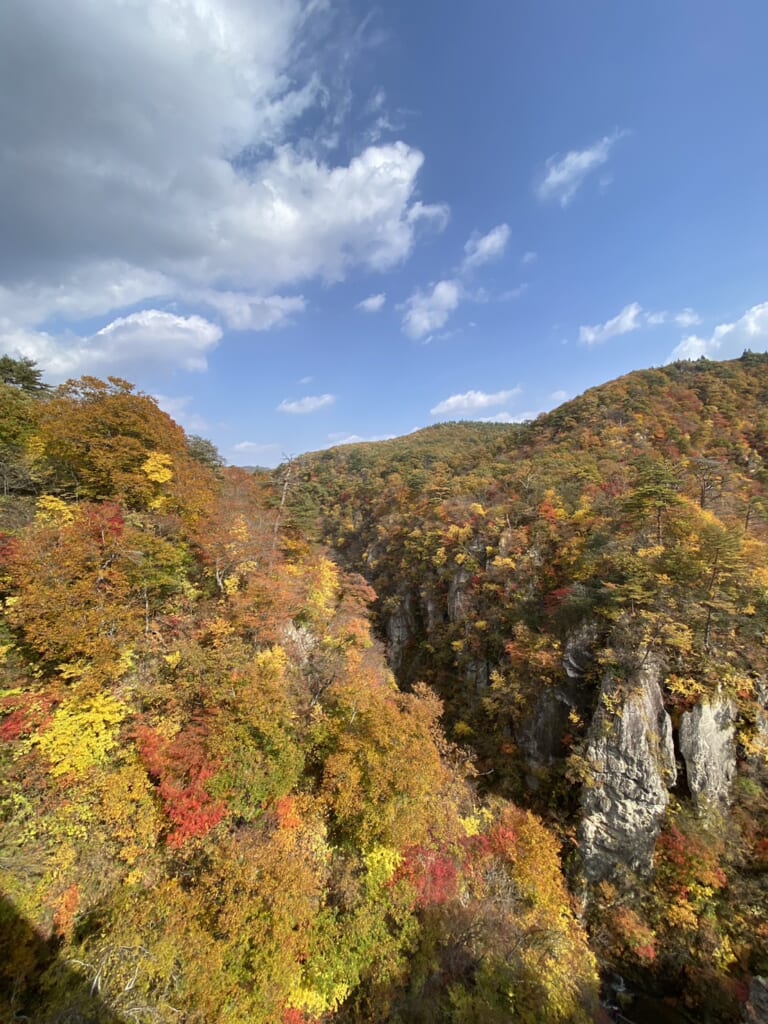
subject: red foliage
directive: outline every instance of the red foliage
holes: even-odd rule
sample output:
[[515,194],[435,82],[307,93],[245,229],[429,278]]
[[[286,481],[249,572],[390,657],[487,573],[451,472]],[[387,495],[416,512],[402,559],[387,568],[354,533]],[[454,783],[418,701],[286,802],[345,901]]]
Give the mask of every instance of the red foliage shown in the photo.
[[686,850],[686,839],[682,832],[675,826],[671,825],[659,835],[657,843],[657,852],[663,855],[668,862],[680,867],[687,865],[688,857]]
[[59,701],[56,697],[40,694],[27,694],[21,695],[9,696],[0,700],[0,714],[6,713],[0,725],[0,741],[11,742],[23,736],[29,735],[34,729],[38,729],[47,724],[53,710]]
[[431,906],[442,905],[457,893],[457,871],[455,861],[432,850],[419,846],[414,846],[407,850],[402,863],[393,877],[393,883],[401,879],[407,880],[416,891],[416,905],[422,909]]
[[545,613],[549,616],[553,616],[572,593],[574,589],[568,585],[560,588],[556,589],[545,595],[544,600],[544,607]]
[[296,812],[294,799],[289,795],[285,795],[276,802],[275,810],[280,828],[291,829],[296,828],[300,826],[301,820]]
[[84,506],[86,521],[91,534],[94,538],[99,539],[104,543],[109,539],[119,539],[123,535],[125,528],[125,522],[121,508],[115,503],[108,502],[103,504],[96,504]]
[[139,727],[136,735],[139,752],[150,776],[156,784],[166,814],[173,826],[166,838],[167,846],[180,849],[189,839],[203,836],[219,823],[225,816],[227,809],[223,802],[213,800],[206,788],[206,782],[215,775],[218,765],[207,759],[206,742],[207,730],[203,724],[196,723],[169,740],[147,726]]
[[283,1010],[281,1021],[281,1024],[309,1024],[308,1019],[303,1012],[295,1008],[287,1008]]
[[0,532],[0,564],[7,561],[9,562],[13,560],[17,545],[15,538],[5,532]]

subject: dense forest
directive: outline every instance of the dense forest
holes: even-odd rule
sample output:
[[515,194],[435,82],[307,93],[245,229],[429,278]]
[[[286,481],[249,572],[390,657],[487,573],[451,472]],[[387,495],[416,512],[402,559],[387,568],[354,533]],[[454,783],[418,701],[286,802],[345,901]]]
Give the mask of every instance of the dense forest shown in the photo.
[[375,632],[386,640],[390,664],[403,690],[425,681],[443,700],[448,739],[473,751],[481,791],[535,810],[557,836],[570,889],[578,898],[598,963],[699,1020],[742,1020],[744,1000],[763,998],[753,976],[768,974],[768,689],[766,656],[768,597],[768,356],[747,353],[733,362],[683,362],[630,375],[600,387],[527,424],[445,423],[396,440],[345,447],[305,457],[286,468],[302,481],[293,491],[293,515],[305,531],[317,524],[343,566],[363,574],[377,593]]
[[610,1019],[599,998],[637,1021],[642,999],[679,1020],[757,1020],[768,964],[768,356],[747,355],[732,363],[684,363],[628,375],[525,425],[444,424],[389,442],[354,445],[301,457],[270,473],[227,469],[209,441],[187,435],[148,397],[123,380],[86,377],[51,390],[29,361],[0,358],[0,1007],[9,1020],[288,1024],[390,1022],[566,1024]]

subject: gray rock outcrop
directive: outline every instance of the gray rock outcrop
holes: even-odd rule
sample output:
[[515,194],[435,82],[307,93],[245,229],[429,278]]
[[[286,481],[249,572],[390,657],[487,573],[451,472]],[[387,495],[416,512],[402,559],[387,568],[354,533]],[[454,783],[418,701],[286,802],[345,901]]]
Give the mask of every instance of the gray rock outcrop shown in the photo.
[[683,713],[679,731],[679,747],[685,762],[687,779],[692,798],[700,812],[712,807],[727,805],[730,795],[731,784],[736,771],[736,748],[735,729],[736,707],[730,699],[717,695],[712,701],[698,705],[691,710]]
[[582,820],[580,828],[580,844],[586,876],[593,882],[609,878],[622,868],[645,874],[651,867],[654,846],[668,802],[668,787],[675,783],[676,769],[671,721],[663,706],[659,667],[650,660],[631,679],[620,684],[610,676],[605,679],[601,689],[600,704],[593,720],[587,742],[586,759],[593,778],[582,789]]

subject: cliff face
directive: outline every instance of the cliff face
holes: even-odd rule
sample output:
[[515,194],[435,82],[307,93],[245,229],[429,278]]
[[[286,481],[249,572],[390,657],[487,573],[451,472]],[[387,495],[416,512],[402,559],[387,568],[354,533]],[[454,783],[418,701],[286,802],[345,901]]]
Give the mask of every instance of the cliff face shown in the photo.
[[718,693],[710,702],[699,704],[690,711],[683,713],[679,733],[679,746],[685,765],[687,781],[692,797],[698,809],[704,813],[708,808],[726,806],[730,799],[731,787],[736,770],[736,704]]
[[593,774],[582,790],[579,836],[585,874],[591,882],[610,877],[622,866],[640,874],[647,873],[651,866],[655,844],[669,799],[668,789],[676,782],[676,768],[671,719],[665,710],[660,684],[661,672],[656,662],[649,661],[631,678],[621,682],[609,674],[602,684],[599,703],[588,733],[586,757]]

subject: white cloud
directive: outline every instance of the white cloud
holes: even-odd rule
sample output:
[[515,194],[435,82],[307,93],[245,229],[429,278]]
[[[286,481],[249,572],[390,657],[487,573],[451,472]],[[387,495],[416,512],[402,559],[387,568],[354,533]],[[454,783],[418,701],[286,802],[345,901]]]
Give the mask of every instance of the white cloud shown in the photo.
[[565,390],[560,389],[555,391],[550,394],[550,399],[556,402],[563,402],[569,399],[569,393]]
[[497,299],[498,301],[503,302],[515,300],[519,298],[527,292],[529,288],[528,282],[522,282],[521,284],[513,288],[505,290],[498,294]]
[[386,296],[383,292],[367,297],[357,304],[355,308],[367,313],[375,313],[380,311],[386,303]]
[[158,310],[148,309],[115,319],[89,337],[70,335],[56,337],[46,332],[15,329],[0,330],[0,351],[6,354],[31,358],[45,368],[47,377],[54,382],[86,373],[96,374],[102,371],[115,374],[149,368],[156,372],[167,372],[179,367],[188,371],[201,372],[207,370],[207,355],[218,343],[222,336],[221,327],[199,316],[182,317]]
[[704,356],[708,358],[721,359],[737,358],[747,349],[754,351],[768,351],[768,302],[752,306],[738,321],[717,325],[709,338],[702,338],[695,335],[689,335],[682,340],[669,356],[668,362],[684,359],[694,359]]
[[521,393],[520,387],[491,393],[473,390],[460,394],[453,395],[439,403],[429,411],[434,416],[474,412],[505,404]]
[[319,396],[306,396],[297,400],[284,400],[277,406],[277,411],[292,414],[309,414],[330,406],[335,403],[335,396],[328,394],[324,394]]
[[192,396],[169,396],[155,393],[154,398],[162,409],[187,431],[200,434],[210,429],[210,426],[204,418],[189,408],[192,401]]
[[391,434],[368,436],[363,436],[341,432],[329,434],[328,438],[332,446],[339,446],[358,443],[369,443],[389,440],[393,439],[396,435]]
[[253,454],[274,451],[278,449],[279,445],[275,443],[261,443],[249,441],[242,441],[233,445],[233,450],[237,452],[245,452]]
[[519,424],[535,419],[538,413],[528,411],[514,415],[507,412],[501,412],[489,417],[482,417],[479,422],[494,423]]
[[642,326],[641,314],[643,308],[636,301],[624,307],[619,314],[604,323],[590,326],[580,326],[579,338],[582,343],[589,345],[600,344],[614,337],[634,331]]
[[457,279],[440,280],[428,291],[417,290],[406,300],[403,321],[403,329],[411,338],[420,339],[443,326],[451,314],[458,306],[463,296],[463,287]]
[[190,300],[196,300],[216,310],[223,318],[227,326],[235,330],[244,330],[265,331],[288,323],[293,315],[303,312],[307,304],[302,296],[288,296],[274,295],[262,296],[239,292],[206,289],[189,295]]
[[649,326],[657,326],[665,324],[668,321],[669,315],[666,311],[658,311],[654,312],[650,312],[646,314],[646,321]]
[[589,175],[608,161],[613,146],[626,133],[618,131],[604,137],[586,149],[570,151],[563,156],[553,155],[547,159],[543,176],[535,189],[541,201],[555,200],[564,208],[570,203],[577,191]]
[[534,262],[538,259],[538,254],[534,251],[526,251],[521,259],[522,264],[526,265],[530,264]]
[[384,271],[408,257],[422,228],[439,229],[447,219],[446,207],[415,200],[423,153],[401,141],[369,146],[343,162],[328,163],[318,137],[305,128],[333,118],[336,101],[328,47],[305,45],[332,14],[327,4],[294,0],[85,0],[27,0],[0,6],[0,116],[3,122],[3,146],[0,150],[0,194],[14,198],[0,207],[0,306],[14,331],[39,330],[45,371],[52,371],[46,346],[52,346],[54,364],[79,361],[77,340],[40,334],[52,316],[74,323],[85,317],[110,317],[139,305],[164,305],[175,299],[208,305],[233,329],[269,330],[305,309],[302,296],[274,294],[313,278],[339,282],[353,265]]
[[684,328],[686,328],[700,324],[701,320],[700,316],[691,308],[687,308],[675,315],[674,320],[676,324]]
[[[489,302],[490,298],[486,289],[478,287],[468,289],[466,282],[474,270],[499,257],[504,253],[509,237],[509,226],[503,222],[484,235],[474,232],[464,245],[464,258],[456,273],[456,277],[439,281],[426,290],[416,289],[400,308],[405,310],[402,322],[402,329],[410,338],[431,340],[433,332],[443,327],[462,301],[470,300],[479,303]],[[527,284],[523,284],[514,289],[507,290],[498,296],[498,301],[506,301],[520,296],[528,288]],[[444,334],[437,337],[445,338],[451,334]]]
[[510,231],[507,223],[502,223],[494,228],[485,235],[473,234],[464,246],[465,255],[462,265],[462,271],[466,272],[474,269],[492,260],[499,258],[504,253],[509,237]]

